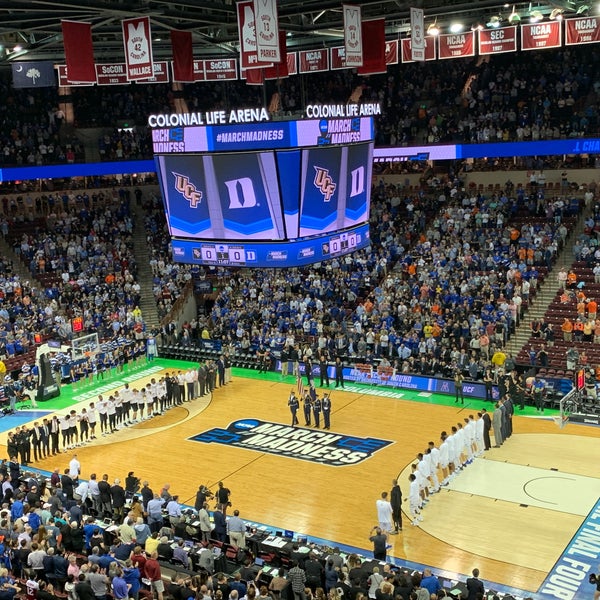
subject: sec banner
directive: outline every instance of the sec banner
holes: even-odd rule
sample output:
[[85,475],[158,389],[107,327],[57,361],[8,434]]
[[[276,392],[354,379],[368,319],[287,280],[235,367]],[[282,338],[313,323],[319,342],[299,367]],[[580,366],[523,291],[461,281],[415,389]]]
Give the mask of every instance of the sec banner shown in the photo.
[[482,30],[479,31],[479,55],[485,55],[496,54],[508,52],[515,52],[517,49],[517,26],[510,26],[496,29]]
[[596,43],[600,42],[600,24],[596,17],[583,17],[565,20],[565,28],[566,36],[565,45],[576,45],[581,44]]
[[[408,63],[415,62],[412,57],[412,50],[411,46],[412,42],[411,38],[403,38],[401,41],[401,59],[402,63]],[[425,61],[430,61],[435,60],[435,39],[432,35],[425,37]]]
[[521,25],[521,44],[522,50],[536,50],[561,47],[562,41],[562,36],[561,21],[551,21],[547,22]]
[[122,20],[122,27],[127,68],[126,73],[128,81],[136,81],[142,79],[147,79],[153,77],[152,54],[150,21],[150,17],[138,17]]
[[439,50],[439,59],[445,59],[471,57],[475,55],[474,31],[457,34],[442,34],[438,36]]

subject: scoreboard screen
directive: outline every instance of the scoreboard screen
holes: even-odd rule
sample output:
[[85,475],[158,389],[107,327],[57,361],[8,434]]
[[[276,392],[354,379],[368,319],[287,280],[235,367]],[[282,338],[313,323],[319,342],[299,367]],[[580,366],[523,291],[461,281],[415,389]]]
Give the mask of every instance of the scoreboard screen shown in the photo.
[[264,240],[281,241],[336,231],[367,221],[369,216],[371,172],[373,145],[369,143],[347,147],[335,146],[289,151],[274,151],[194,155],[172,155],[156,157],[170,233],[173,237],[218,240]]
[[[280,123],[263,123],[213,127],[188,127],[153,131],[156,140],[181,140],[182,144],[170,151],[171,146],[155,144],[155,150],[164,149],[155,158],[172,244],[174,261],[207,265],[272,266],[297,266],[318,262],[369,246],[368,226],[373,155],[373,127],[371,118],[345,119]],[[279,126],[287,133],[281,137],[271,133]],[[353,129],[355,136],[335,136]],[[198,140],[212,139],[214,144],[193,143]],[[220,151],[226,143],[229,151]]]

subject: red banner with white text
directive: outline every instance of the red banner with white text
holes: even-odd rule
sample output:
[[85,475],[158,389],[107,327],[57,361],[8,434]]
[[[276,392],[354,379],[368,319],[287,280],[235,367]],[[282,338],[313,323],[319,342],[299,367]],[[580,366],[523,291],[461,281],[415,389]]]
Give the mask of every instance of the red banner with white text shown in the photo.
[[386,65],[398,64],[399,58],[398,39],[386,42],[385,47],[385,57]]
[[438,37],[438,46],[439,50],[438,54],[440,59],[448,59],[470,57],[475,56],[475,40],[474,31],[455,34],[440,34]]
[[[401,62],[406,63],[417,62],[412,59],[412,41],[410,37],[408,38],[404,38],[400,40],[401,50]],[[430,61],[435,60],[436,56],[435,47],[435,37],[431,36],[425,36],[425,61]]]
[[537,50],[561,47],[562,43],[562,29],[561,25],[562,21],[551,21],[521,25],[521,46],[522,50]]
[[565,19],[565,45],[574,45],[594,43],[600,42],[600,19],[593,17],[579,17],[581,18]]
[[303,73],[320,72],[329,70],[329,54],[328,50],[323,48],[317,50],[299,51],[299,72]]
[[128,81],[134,81],[142,79],[147,79],[153,76],[152,43],[150,23],[150,18],[147,16],[122,20],[122,28],[125,53],[126,73]]
[[517,49],[517,26],[509,26],[495,29],[485,29],[479,31],[479,55],[489,55],[510,52],[515,52]]

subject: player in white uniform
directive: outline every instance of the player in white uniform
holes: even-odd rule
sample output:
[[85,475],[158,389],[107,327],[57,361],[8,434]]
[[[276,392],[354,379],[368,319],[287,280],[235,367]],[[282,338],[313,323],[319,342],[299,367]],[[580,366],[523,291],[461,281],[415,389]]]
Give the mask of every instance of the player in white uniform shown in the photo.
[[439,462],[443,477],[442,484],[444,486],[448,485],[450,472],[449,471],[449,444],[447,439],[447,435],[444,430],[441,434],[441,442],[439,450]]
[[429,442],[424,458],[429,460],[431,473],[430,478],[432,482],[434,492],[439,492],[440,486],[438,477],[439,463],[439,456],[440,452],[435,446],[433,442]]
[[430,464],[429,460],[425,460],[423,453],[418,453],[417,456],[418,463],[417,464],[417,468],[419,472],[425,480],[425,485],[424,492],[426,499],[429,499],[429,495],[433,490],[431,483],[431,471]]
[[386,535],[392,530],[392,524],[393,520],[392,515],[392,509],[390,501],[388,499],[388,491],[381,492],[381,498],[376,501],[379,526],[383,533]]
[[449,452],[449,474],[451,478],[456,474],[459,466],[456,461],[456,450],[455,448],[457,441],[455,438],[453,431],[448,435],[447,434],[446,440],[448,444]]
[[410,485],[409,486],[409,509],[413,526],[418,526],[419,522],[423,520],[423,519],[420,513],[420,504],[421,500],[419,486],[416,475],[412,472],[409,476]]
[[477,454],[476,437],[476,425],[474,420],[473,415],[469,415],[468,419],[465,419],[465,429],[468,435],[469,443],[469,459],[471,462],[475,458]]
[[475,423],[475,442],[477,449],[477,456],[480,456],[484,451],[485,446],[484,441],[484,422],[482,418],[482,413],[478,413],[478,417]]
[[412,472],[415,476],[419,487],[419,491],[421,500],[419,507],[421,510],[426,502],[427,504],[429,500],[426,498],[425,491],[427,488],[427,481],[423,475],[419,470],[418,463],[411,464]]
[[452,427],[452,429],[455,441],[455,465],[457,470],[461,470],[465,462],[464,453],[464,433],[462,429],[462,424],[460,428],[456,427]]

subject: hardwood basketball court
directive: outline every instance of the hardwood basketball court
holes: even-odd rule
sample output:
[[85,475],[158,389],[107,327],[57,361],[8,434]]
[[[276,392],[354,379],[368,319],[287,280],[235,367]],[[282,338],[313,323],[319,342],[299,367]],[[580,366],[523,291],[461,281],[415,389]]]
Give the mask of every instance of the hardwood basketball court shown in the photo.
[[[126,429],[77,450],[84,478],[93,472],[123,479],[130,470],[157,491],[167,482],[183,502],[192,504],[200,483],[215,489],[221,479],[232,492],[232,503],[245,519],[369,550],[368,534],[377,521],[375,503],[382,491],[391,489],[391,480],[399,474],[404,497],[408,494],[408,472],[417,452],[423,451],[431,439],[438,444],[440,432],[476,411],[476,406],[444,406],[333,389],[331,424],[331,438],[351,436],[349,444],[365,439],[382,440],[382,446],[359,463],[336,466],[225,444],[226,437],[210,443],[189,439],[204,432],[226,430],[230,423],[238,421],[291,425],[287,402],[291,384],[235,377],[232,383],[215,391],[211,399],[202,399],[171,409],[167,414]],[[600,498],[600,479],[596,468],[599,428],[570,424],[561,430],[551,420],[514,416],[514,435],[502,447],[486,453],[430,501],[421,527],[413,527],[405,514],[403,533],[391,537],[391,556],[465,575],[478,566],[484,580],[535,592],[585,518],[588,505]],[[72,451],[34,465],[47,471],[68,466]],[[0,434],[0,442],[5,444],[5,434]]]

